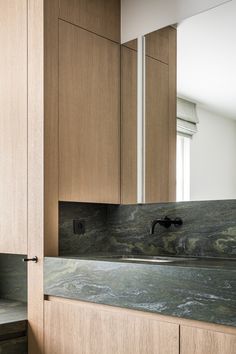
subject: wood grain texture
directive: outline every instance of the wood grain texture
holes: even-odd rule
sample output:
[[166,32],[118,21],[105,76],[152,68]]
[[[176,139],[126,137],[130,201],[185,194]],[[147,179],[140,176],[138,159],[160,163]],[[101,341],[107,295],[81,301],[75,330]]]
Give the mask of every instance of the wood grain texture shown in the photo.
[[43,65],[44,61],[44,0],[28,0],[28,232],[30,236],[28,239],[28,257],[38,256],[38,264],[29,261],[28,268],[28,319],[29,341],[29,354],[39,354],[43,353],[43,258],[44,254],[43,250],[44,226],[44,171],[43,167],[44,125],[44,69]]
[[0,60],[0,138],[0,253],[27,254],[27,0],[0,0],[0,47],[1,51]]
[[[141,313],[143,317],[150,319],[154,318],[161,322],[165,322],[172,323],[184,326],[192,327],[207,330],[224,333],[227,334],[231,334],[236,336],[236,328],[232,326],[221,325],[208,322],[193,320],[177,317],[170,316],[156,313],[151,313],[133,309],[131,310],[124,308],[117,307],[86,302],[86,306],[91,306],[94,308],[98,307],[99,309],[102,306],[104,310],[107,309],[115,313],[130,311],[134,314],[138,315]],[[44,299],[53,302],[57,302],[81,304],[81,306],[84,302],[77,300],[58,297],[52,296],[46,296]]]
[[126,47],[132,49],[136,51],[138,50],[138,43],[137,39],[134,39],[134,40],[127,42],[123,44],[122,43],[122,47]]
[[104,37],[120,43],[120,0],[95,0],[60,0],[60,18],[100,35]]
[[145,203],[162,202],[167,202],[169,199],[169,70],[168,65],[146,56],[146,114],[145,131],[146,139],[145,162],[146,166],[145,171]]
[[59,197],[61,201],[95,202],[106,203],[120,203],[120,45],[60,20],[60,26],[59,36],[60,40],[59,59],[59,179]]
[[167,27],[151,33],[145,36],[146,46],[146,55],[163,62],[167,64],[169,64],[169,31],[170,27]]
[[179,325],[157,321],[154,316],[150,320],[141,314],[134,314],[131,310],[122,310],[114,312],[109,306],[95,305],[78,302],[59,302],[45,301],[45,354],[101,354],[148,354],[179,354]]
[[58,228],[59,224],[58,215],[59,187],[59,153],[58,149],[59,139],[59,122],[58,115],[59,110],[58,106],[59,92],[59,76],[58,78],[59,62],[58,54],[59,46],[59,32],[58,28],[59,6],[59,0],[52,0],[48,1],[45,1],[44,16],[44,236],[45,240],[44,249],[45,250],[44,254],[48,256],[54,256],[58,255]]
[[177,98],[177,33],[176,29],[172,27],[168,27],[169,37],[169,201],[174,202],[176,201],[176,149],[177,129],[176,124],[177,124],[176,120],[177,114],[177,106],[176,102]]
[[180,347],[180,354],[236,354],[236,335],[234,335],[207,330],[192,327],[182,326],[180,333],[181,340]]
[[121,203],[126,204],[137,203],[137,51],[133,50],[126,46],[122,46],[121,51]]

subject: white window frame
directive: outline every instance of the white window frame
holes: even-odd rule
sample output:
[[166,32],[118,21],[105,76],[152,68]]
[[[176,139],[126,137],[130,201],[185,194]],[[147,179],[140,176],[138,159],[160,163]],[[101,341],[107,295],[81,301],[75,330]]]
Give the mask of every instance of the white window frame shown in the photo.
[[178,133],[177,136],[177,163],[176,170],[177,174],[176,179],[177,177],[176,200],[179,201],[190,201],[190,154],[191,136],[183,135],[185,134]]

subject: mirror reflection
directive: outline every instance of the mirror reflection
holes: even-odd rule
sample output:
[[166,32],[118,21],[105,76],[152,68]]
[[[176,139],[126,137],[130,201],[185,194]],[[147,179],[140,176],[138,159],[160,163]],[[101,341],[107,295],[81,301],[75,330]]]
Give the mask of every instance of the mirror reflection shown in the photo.
[[177,200],[197,200],[232,199],[236,198],[236,73],[235,64],[236,60],[235,39],[235,15],[236,7],[234,1],[224,5],[187,19],[177,26],[177,93],[178,97],[177,104]]
[[[236,73],[235,64],[236,60],[235,37],[236,25],[234,19],[236,8],[235,1],[223,5],[194,16],[178,24],[155,31],[122,46],[123,73],[122,80],[123,104],[122,132],[123,166],[122,173],[124,194],[128,199],[122,202],[144,202],[148,203],[157,202],[204,200],[236,199]],[[126,180],[133,182],[126,185]],[[133,148],[136,143],[137,149]]]

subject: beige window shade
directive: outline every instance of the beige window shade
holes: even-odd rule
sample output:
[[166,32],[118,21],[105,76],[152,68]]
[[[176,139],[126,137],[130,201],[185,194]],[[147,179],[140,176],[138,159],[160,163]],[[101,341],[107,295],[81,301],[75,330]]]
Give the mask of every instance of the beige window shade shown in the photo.
[[196,111],[196,104],[194,103],[181,98],[177,98],[177,132],[182,134],[185,135],[191,136],[197,132],[197,125],[199,122]]

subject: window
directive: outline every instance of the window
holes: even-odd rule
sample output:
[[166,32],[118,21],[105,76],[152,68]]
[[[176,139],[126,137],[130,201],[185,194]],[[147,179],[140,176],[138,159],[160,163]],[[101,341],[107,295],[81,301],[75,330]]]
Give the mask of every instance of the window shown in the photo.
[[190,141],[191,137],[186,136],[179,134],[177,136],[177,193],[176,197],[177,201],[189,201],[190,199]]

